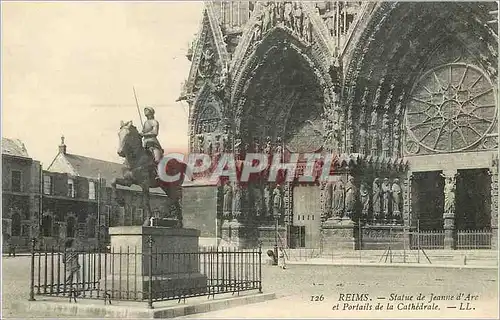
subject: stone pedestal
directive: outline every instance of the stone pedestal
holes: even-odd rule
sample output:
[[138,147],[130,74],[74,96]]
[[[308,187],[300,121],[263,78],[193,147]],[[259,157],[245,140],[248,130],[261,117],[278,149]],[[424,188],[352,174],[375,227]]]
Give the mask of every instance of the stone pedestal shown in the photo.
[[338,219],[334,220],[328,220],[323,223],[322,228],[322,246],[326,251],[330,248],[341,249],[348,249],[353,250],[357,248],[357,243],[358,227],[349,219]]
[[[276,241],[276,226],[259,226],[258,231],[259,235],[258,236],[259,240],[264,248],[274,248]],[[278,246],[287,247],[287,231],[286,227],[282,226],[278,226],[278,232],[279,236],[277,240],[278,240]]]
[[258,244],[257,232],[256,227],[252,224],[247,224],[241,223],[237,221],[231,221],[228,226],[231,230],[230,241],[231,246],[239,248],[255,248]]
[[[111,240],[111,250],[110,261],[107,261],[107,271],[100,288],[114,289],[115,293],[122,291],[126,295],[128,291],[137,292],[138,299],[149,299],[149,275],[152,274],[152,285],[151,289],[153,298],[172,296],[180,290],[189,289],[191,293],[196,292],[205,292],[207,283],[207,277],[200,273],[200,256],[198,252],[198,243],[200,231],[193,229],[158,227],[132,226],[108,228]],[[151,236],[152,244],[148,243]]]
[[400,225],[371,225],[362,227],[362,249],[373,250],[384,250],[390,248],[394,250],[401,250],[404,248],[408,249],[410,246],[410,241],[408,229],[407,227],[405,233],[405,227]]
[[445,213],[443,214],[444,224],[444,249],[455,249],[456,245],[455,219],[455,214],[453,213]]
[[224,243],[230,243],[232,234],[231,225],[230,221],[226,220],[224,220],[224,221],[221,228],[221,238]]

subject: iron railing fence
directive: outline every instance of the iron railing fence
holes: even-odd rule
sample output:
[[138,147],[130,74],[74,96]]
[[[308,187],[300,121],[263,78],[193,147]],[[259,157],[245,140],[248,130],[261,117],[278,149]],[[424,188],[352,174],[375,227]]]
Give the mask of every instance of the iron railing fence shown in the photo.
[[74,250],[52,247],[37,248],[34,240],[31,252],[30,301],[37,295],[45,295],[67,297],[76,301],[76,298],[102,299],[110,302],[114,300],[146,301],[151,308],[154,301],[178,300],[199,296],[214,297],[218,294],[230,293],[237,294],[243,291],[256,290],[262,293],[262,247],[251,249],[211,248],[202,248],[195,252],[163,252],[151,246],[141,253],[141,248],[128,247],[106,251],[89,248]]
[[487,229],[482,230],[457,230],[457,236],[456,249],[492,249],[492,231]]
[[445,234],[444,230],[419,230],[421,231],[410,232],[410,249],[426,249],[430,250],[435,249],[444,249],[444,244]]

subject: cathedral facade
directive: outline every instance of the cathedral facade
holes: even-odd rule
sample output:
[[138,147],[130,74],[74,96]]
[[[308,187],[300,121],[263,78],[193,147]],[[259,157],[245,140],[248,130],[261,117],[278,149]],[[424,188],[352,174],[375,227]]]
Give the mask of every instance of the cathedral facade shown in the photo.
[[[255,181],[243,186],[239,182],[205,187],[216,191],[209,197],[218,222],[216,227],[223,240],[241,247],[253,246],[260,242],[288,247],[374,249],[392,246],[427,246],[431,248],[496,248],[498,235],[498,84],[498,27],[496,2],[464,2],[456,3],[301,1],[290,2],[216,1],[206,2],[200,27],[187,55],[192,64],[180,98],[190,104],[189,121],[190,152],[204,153],[214,157],[222,153],[244,154],[248,152],[280,153],[287,162],[292,154],[334,154],[333,182],[289,180],[283,183]],[[188,199],[191,188],[186,187],[184,197]],[[196,183],[197,195],[204,183]]]

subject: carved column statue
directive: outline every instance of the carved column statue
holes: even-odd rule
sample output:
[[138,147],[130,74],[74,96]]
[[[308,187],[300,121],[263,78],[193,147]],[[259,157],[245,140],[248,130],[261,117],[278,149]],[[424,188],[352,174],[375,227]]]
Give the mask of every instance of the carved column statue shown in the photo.
[[386,220],[389,218],[390,214],[390,206],[391,190],[391,186],[388,178],[384,178],[384,179],[381,186],[382,194],[382,205],[383,219]]
[[[366,111],[368,107],[368,96],[369,90],[365,88],[361,104],[361,108],[359,120],[360,129],[359,130],[359,153],[363,154],[363,155],[367,154],[367,144],[368,140],[366,127],[367,126],[366,121]],[[353,124],[350,125],[353,126]]]
[[372,207],[373,221],[375,222],[379,222],[382,218],[382,206],[381,202],[382,194],[380,182],[380,178],[375,178],[372,185]]
[[211,138],[208,142],[207,150],[206,151],[209,156],[212,156],[213,154],[213,144]]
[[384,113],[383,117],[382,126],[382,153],[383,157],[388,158],[390,158],[391,154],[390,153],[390,124],[389,117],[388,113]]
[[272,216],[272,199],[271,188],[269,184],[267,182],[264,187],[264,194],[263,192],[264,202],[263,215],[266,216]]
[[241,218],[242,208],[242,198],[241,187],[238,182],[234,182],[232,187],[233,189],[232,210],[233,221],[237,221]]
[[215,154],[221,153],[222,152],[221,147],[220,139],[221,135],[220,134],[216,134],[215,137]]
[[234,142],[234,147],[235,159],[242,159],[242,151],[243,153],[242,147],[242,143],[241,138],[237,137]]
[[371,115],[370,129],[371,147],[371,156],[375,157],[376,155],[377,157],[378,145],[378,132],[377,127],[378,129],[378,123],[377,118],[378,116],[376,108],[374,105]]
[[452,170],[448,171],[444,171],[442,175],[445,181],[444,188],[444,211],[443,215],[445,236],[444,243],[445,249],[454,249],[456,244],[455,225],[455,209],[456,201],[455,197],[457,172],[456,170]]
[[197,148],[196,152],[200,153],[204,153],[205,151],[204,144],[205,138],[203,134],[198,134],[197,137],[198,141],[197,142]]
[[226,123],[224,126],[224,131],[222,135],[221,136],[220,144],[221,152],[223,153],[230,152],[229,137],[229,125]]
[[400,95],[398,99],[398,101],[395,108],[394,116],[394,120],[392,128],[393,134],[393,145],[392,147],[393,157],[396,158],[400,157],[401,135],[402,130],[401,130],[400,126],[401,122],[400,118],[401,118],[402,103],[404,96],[404,90]]
[[399,223],[401,222],[401,218],[402,196],[402,190],[400,184],[399,179],[395,178],[393,182],[391,189],[392,209],[392,214],[393,222],[394,224]]
[[359,133],[359,153],[365,155],[366,153],[367,136],[367,132],[365,128],[364,129],[364,124],[361,124],[360,130]]
[[275,218],[279,218],[280,217],[282,213],[283,203],[283,196],[281,188],[281,186],[277,184],[273,191],[272,208],[273,217]]
[[322,221],[325,221],[331,217],[332,211],[332,183],[328,181],[329,182],[323,181],[320,186],[321,190],[321,199],[322,217]]
[[228,181],[227,181],[224,186],[223,191],[224,196],[223,197],[223,217],[225,220],[229,220],[231,215],[232,210],[233,194],[233,189],[230,182]]
[[366,183],[367,182],[362,182],[360,186],[360,191],[361,211],[361,215],[362,219],[366,220],[368,216],[369,212],[370,204],[370,191]]
[[301,4],[297,3],[295,4],[294,17],[294,23],[293,28],[296,33],[300,34],[302,28],[301,27],[301,23],[303,15],[302,6]]
[[252,207],[250,208],[254,213],[255,211],[255,216],[259,217],[264,215],[264,207],[263,190],[260,181],[253,181],[249,183],[251,194],[250,196],[251,202],[249,205]]
[[284,156],[283,152],[284,154],[283,142],[281,138],[281,137],[278,136],[276,140],[275,155],[280,158],[280,162],[283,162]]
[[333,186],[332,195],[332,217],[328,220],[335,219],[339,219],[343,218],[344,214],[345,206],[345,197],[344,184],[342,180],[340,180],[335,182]]
[[399,123],[400,123],[398,118],[395,118],[393,124],[393,140],[392,153],[392,157],[395,159],[399,158],[400,154],[399,150],[400,146],[400,136],[401,134],[399,128]]
[[355,180],[353,176],[349,176],[345,188],[345,208],[346,216],[351,219],[351,220],[355,218],[356,201],[357,199],[358,191],[354,180]]
[[272,137],[268,136],[266,138],[266,143],[264,149],[264,153],[268,155],[271,155],[272,153],[272,145],[271,138]]
[[304,16],[303,23],[302,35],[305,41],[309,43],[313,42],[312,41],[311,26],[308,16]]

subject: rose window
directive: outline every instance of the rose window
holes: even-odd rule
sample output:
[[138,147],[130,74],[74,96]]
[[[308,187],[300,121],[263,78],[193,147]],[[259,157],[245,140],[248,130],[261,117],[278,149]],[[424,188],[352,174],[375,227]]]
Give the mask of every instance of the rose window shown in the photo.
[[406,110],[406,122],[408,137],[405,150],[409,153],[418,153],[422,147],[430,151],[439,152],[461,151],[472,147],[482,140],[490,131],[495,124],[496,114],[496,104],[494,88],[490,80],[481,70],[474,66],[461,63],[453,63],[438,67],[427,72],[418,80],[412,91]]

